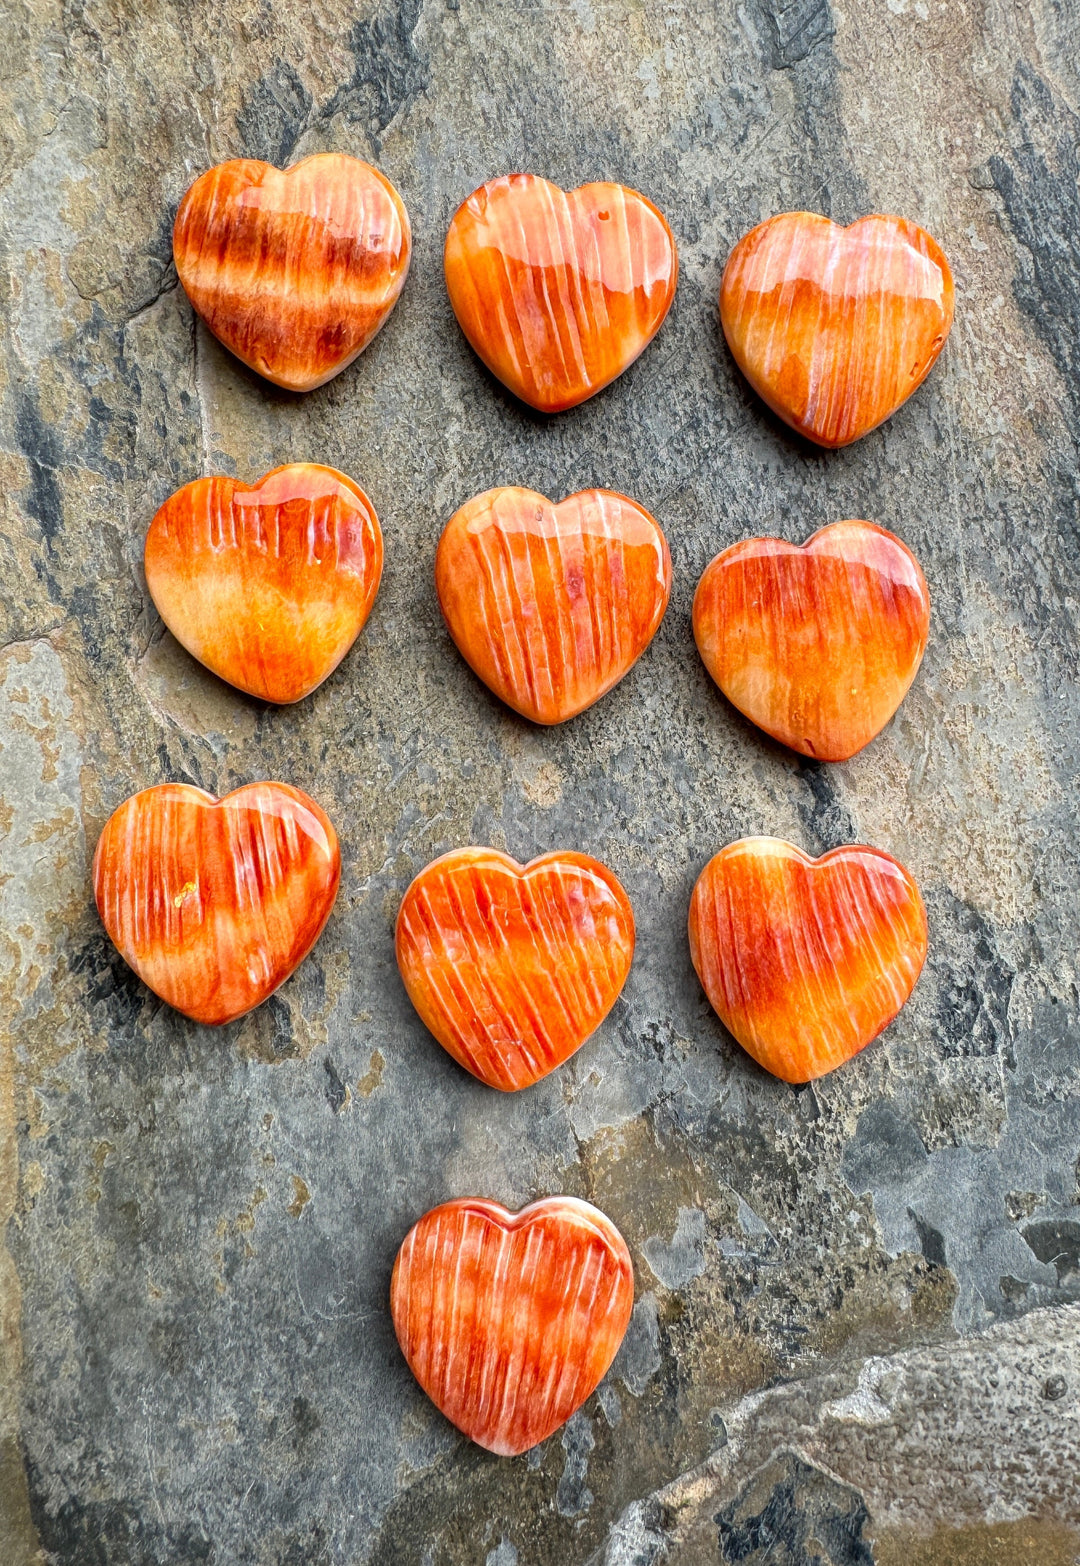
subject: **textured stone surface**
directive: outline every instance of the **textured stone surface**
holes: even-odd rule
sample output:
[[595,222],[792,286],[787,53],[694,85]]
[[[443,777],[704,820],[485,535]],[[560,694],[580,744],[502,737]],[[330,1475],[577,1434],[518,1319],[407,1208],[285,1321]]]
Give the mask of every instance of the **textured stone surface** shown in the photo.
[[[825,1562],[833,1566],[865,1566],[925,1558],[1073,1563],[1076,1557],[1075,1523],[1080,1491],[1074,1456],[1080,1429],[1080,1309],[1069,1306],[1032,1313],[1019,1322],[992,1328],[984,1336],[865,1360],[854,1382],[849,1371],[831,1371],[746,1397],[726,1418],[723,1443],[700,1467],[626,1509],[588,1566],[650,1566],[662,1560]],[[953,1524],[940,1538],[943,1517]]]
[[[275,6],[255,0],[18,0],[4,8],[0,162],[0,572],[0,1222],[0,1560],[75,1565],[583,1562],[590,1558],[825,1562],[1068,1562],[1077,1553],[1080,1507],[1061,1443],[1075,1443],[1076,1327],[1067,1302],[1080,1295],[1076,556],[1080,516],[1080,37],[1069,0],[754,0],[678,5],[655,0],[415,0]],[[638,1301],[623,1351],[599,1392],[538,1452],[506,1463],[468,1447],[428,1405],[397,1352],[386,1305],[392,1256],[411,1222],[436,1201],[473,1193],[514,1205],[553,1191],[586,1196],[613,1217],[634,1253]],[[343,892],[315,955],[265,1008],[221,1033],[198,1029],[155,1003],[113,952],[92,910],[88,858],[108,813],[133,790],[174,777],[220,792],[270,775],[318,798],[342,836]],[[853,837],[887,848],[916,874],[928,903],[932,955],[910,1005],[880,1041],[840,1072],[799,1091],[764,1077],[725,1035],[694,979],[683,929],[691,885],[718,846],[757,831],[787,836],[813,853]],[[640,945],[624,996],[596,1038],[552,1078],[509,1100],[469,1079],[422,1030],[393,967],[393,917],[405,884],[433,854],[472,840],[528,857],[569,846],[609,863],[634,899]],[[245,478],[300,459],[341,467],[372,496],[387,542],[383,587],[361,639],[332,678],[299,708],[271,710],[215,681],[162,631],[140,575],[144,530],[169,491],[207,471]],[[195,323],[170,264],[171,215],[193,176],[237,154],[288,161],[325,148],[377,160],[407,201],[416,242],[411,277],[384,331],[348,372],[303,400],[258,382]],[[689,622],[694,583],[708,559],[739,537],[775,531],[794,541],[846,516],[868,516],[901,535],[925,567],[934,606],[925,664],[895,722],[854,761],[826,770],[781,751],[728,709],[697,658]],[[560,496],[596,484],[629,493],[658,518],[673,549],[673,602],[650,651],[600,704],[560,730],[539,732],[502,709],[458,658],[436,610],[431,568],[442,523],[471,494],[508,482]],[[928,383],[881,429],[838,455],[801,445],[748,393],[721,341],[716,294],[730,244],[763,216],[789,208],[909,214],[942,243],[957,276],[957,325]],[[655,344],[613,387],[551,423],[524,411],[476,362],[455,323],[440,276],[442,236],[457,203],[485,178],[521,167],[561,183],[613,177],[645,192],[669,216],[682,256],[676,304]],[[666,1510],[688,1484],[702,1502],[697,1533]]]

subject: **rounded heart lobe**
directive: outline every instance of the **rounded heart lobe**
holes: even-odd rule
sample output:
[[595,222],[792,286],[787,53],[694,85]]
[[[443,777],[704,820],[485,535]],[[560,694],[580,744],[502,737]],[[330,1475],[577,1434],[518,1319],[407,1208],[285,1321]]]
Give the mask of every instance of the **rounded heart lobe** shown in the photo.
[[464,202],[453,218],[444,248],[445,277],[452,306],[470,344],[492,373],[520,398],[542,412],[557,412],[582,402],[616,378],[643,351],[661,325],[674,297],[678,268],[676,246],[665,218],[643,195],[615,183],[593,183],[568,193],[537,176],[517,174],[489,181]]
[[399,1344],[418,1383],[452,1423],[478,1444],[500,1455],[516,1455],[544,1440],[584,1402],[606,1373],[625,1333],[633,1305],[633,1266],[625,1243],[611,1222],[594,1207],[572,1198],[557,1197],[538,1202],[514,1215],[494,1203],[473,1199],[450,1202],[427,1213],[409,1232],[396,1258],[391,1285],[391,1309]]
[[842,447],[867,433],[892,414],[923,381],[940,353],[952,324],[955,290],[947,258],[930,235],[907,219],[875,214],[844,229],[817,214],[797,212],[775,216],[751,231],[734,247],[723,276],[720,304],[723,330],[736,362],[758,394],[785,422],[806,437],[826,447]]
[[929,624],[929,592],[915,557],[894,535],[868,522],[846,521],[826,526],[801,547],[765,537],[734,544],[715,558],[703,573],[693,604],[694,635],[708,671],[734,706],[781,743],[819,760],[844,761],[866,745],[892,717],[911,684],[925,651]]
[[558,723],[586,709],[619,681],[648,645],[663,618],[671,587],[671,562],[664,534],[649,513],[624,496],[601,490],[582,491],[555,506],[538,492],[509,486],[489,491],[468,502],[448,522],[437,549],[435,573],[438,598],[449,630],[466,661],[495,694],[521,714],[544,725]]
[[911,874],[887,853],[863,846],[840,847],[814,861],[794,846],[773,838],[752,838],[728,845],[707,864],[693,889],[688,924],[692,960],[710,1002],[734,1037],[761,1066],[789,1083],[806,1082],[831,1071],[862,1049],[896,1016],[913,989],[927,954],[927,924],[922,900]]
[[125,960],[159,997],[198,1022],[226,1024],[261,1003],[286,979],[313,947],[333,906],[340,875],[340,857],[335,831],[318,805],[298,789],[279,783],[258,783],[237,790],[219,800],[191,785],[163,784],[130,797],[109,819],[99,840],[93,863],[94,895],[105,928]]
[[332,469],[312,464],[296,464],[273,470],[252,487],[225,476],[200,479],[179,490],[159,509],[148,532],[144,558],[147,584],[162,618],[179,641],[214,673],[255,696],[278,703],[296,702],[320,684],[344,657],[370,613],[382,574],[383,544],[378,519],[365,493],[348,478]]
[[593,858],[575,853],[548,854],[523,868],[509,856],[487,848],[467,848],[440,857],[419,874],[407,890],[397,917],[396,957],[408,993],[424,1023],[454,1059],[488,1085],[508,1092],[531,1085],[566,1060],[602,1022],[620,993],[632,962],[635,934],[631,903],[614,874]]
[[385,321],[405,281],[411,252],[410,224],[403,202],[390,181],[371,165],[340,153],[312,155],[284,172],[254,159],[233,160],[213,167],[190,187],[180,204],[174,229],[174,254],[178,275],[194,308],[218,338],[249,367],[281,387],[296,391],[312,390],[340,372],[361,352]]

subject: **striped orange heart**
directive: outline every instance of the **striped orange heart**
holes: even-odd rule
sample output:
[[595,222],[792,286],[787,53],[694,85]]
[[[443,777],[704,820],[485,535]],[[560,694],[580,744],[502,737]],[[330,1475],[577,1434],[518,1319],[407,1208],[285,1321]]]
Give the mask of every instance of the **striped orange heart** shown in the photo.
[[823,447],[838,448],[858,439],[890,416],[919,386],[934,366],[952,326],[955,286],[947,258],[932,237],[911,220],[887,215],[868,216],[844,229],[819,214],[796,212],[776,215],[746,234],[733,249],[723,276],[720,301],[722,327],[735,360],[755,391],[792,428]]
[[888,853],[861,845],[844,846],[814,859],[785,841],[766,837],[744,839],[728,845],[707,864],[693,889],[688,925],[692,961],[711,1003],[732,1035],[763,1068],[789,1083],[803,1083],[829,1072],[859,1052],[895,1018],[914,988],[927,954],[927,919],[920,894],[912,875]]
[[664,616],[671,588],[671,559],[661,527],[650,514],[629,498],[607,490],[584,490],[555,505],[536,491],[508,486],[487,491],[464,504],[447,523],[437,549],[435,572],[438,599],[451,636],[474,671],[503,701],[531,720],[550,726],[582,712],[615,685],[647,647]]
[[622,185],[606,182],[588,184],[568,193],[531,173],[494,178],[474,192],[455,213],[445,242],[444,269],[451,305],[470,344],[489,369],[517,396],[542,412],[553,413],[582,403],[620,375],[648,345],[668,313],[677,286],[678,262],[674,239],[663,215],[644,196]]
[[196,480],[174,493],[154,515],[143,550],[147,585],[164,622],[184,647],[221,678],[260,698],[279,703],[297,702],[317,687],[345,656],[369,615],[379,584],[383,558],[382,534],[373,506],[358,484],[331,468],[313,464],[293,464],[273,470],[252,486],[221,474]]
[[583,1200],[554,1196],[513,1214],[495,1203],[476,1199],[455,1200],[430,1211],[414,1225],[399,1250],[391,1279],[391,1310],[399,1345],[419,1385],[452,1423],[473,1441],[499,1455],[517,1455],[547,1438],[586,1400],[609,1368],[628,1326],[633,1304],[633,1267],[625,1241],[608,1218]]
[[336,376],[364,349],[385,321],[404,284],[411,253],[410,225],[404,204],[391,182],[371,165],[343,154],[327,153],[310,156],[285,171],[252,159],[231,160],[211,168],[190,187],[179,205],[172,242],[178,276],[194,308],[217,337],[249,367],[284,389],[308,391]]
[[340,876],[340,856],[335,830],[319,806],[303,792],[280,782],[245,785],[219,800],[194,786],[172,783],[150,788],[129,798],[109,818],[99,840],[93,862],[94,897],[105,928],[124,959],[158,996],[196,1021],[216,1025],[232,1021],[269,998],[314,946],[333,906]]
[[613,873],[595,859],[569,851],[546,855],[523,867],[507,855],[489,848],[465,848],[437,858],[414,879],[403,897],[396,925],[396,957],[408,994],[426,1026],[454,1059],[488,1085],[506,1091],[527,1087],[552,1071],[580,1047],[611,1010],[628,975],[636,930],[629,898]]
[[869,743],[893,716],[916,675],[927,643],[930,609],[928,586],[916,558],[897,537],[874,524],[851,519],[825,526],[800,547],[772,537],[743,540],[720,553],[703,572],[693,603],[693,631],[704,663],[724,694],[749,719],[779,741],[818,760],[845,761]]

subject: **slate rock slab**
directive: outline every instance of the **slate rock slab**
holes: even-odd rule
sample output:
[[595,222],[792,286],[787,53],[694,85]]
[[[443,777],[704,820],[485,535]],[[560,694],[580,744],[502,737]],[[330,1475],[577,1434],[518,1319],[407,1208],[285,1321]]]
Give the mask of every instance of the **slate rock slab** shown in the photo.
[[[1080,1497],[1064,1452],[1080,1383],[1072,1302],[1080,1298],[1080,1027],[1077,1019],[1080,437],[1080,21],[1066,0],[792,0],[531,0],[189,1],[16,0],[4,10],[0,99],[0,941],[0,1559],[18,1566],[286,1566],[632,1561],[1069,1562],[1080,1546]],[[609,1378],[558,1436],[510,1463],[468,1447],[428,1404],[400,1359],[386,1306],[392,1256],[417,1214],[447,1197],[478,1193],[512,1206],[554,1191],[589,1197],[617,1221],[634,1254],[638,1303]],[[343,891],[315,955],[268,1005],[220,1033],[162,1009],[115,955],[94,914],[87,866],[103,821],[134,790],[173,777],[219,792],[263,776],[289,780],[319,798],[342,837]],[[797,1091],[762,1075],[723,1032],[693,977],[684,933],[688,894],[704,861],[734,836],[785,835],[814,853],[854,837],[889,849],[915,872],[930,911],[931,959],[910,1005],[880,1041],[836,1075]],[[572,846],[609,862],[634,899],[640,946],[622,1001],[574,1062],[522,1096],[496,1099],[425,1036],[395,973],[391,927],[402,890],[427,859],[469,841],[528,856]],[[141,577],[142,538],[169,492],[208,471],[243,477],[299,459],[339,465],[373,497],[387,539],[384,585],[357,647],[299,709],[272,710],[216,682],[163,632]],[[375,159],[403,194],[414,224],[414,268],[391,321],[350,370],[307,398],[276,391],[243,369],[196,323],[171,268],[170,225],[183,190],[212,162],[243,154],[287,162],[323,149]],[[540,732],[501,708],[458,658],[438,615],[431,570],[440,526],[467,497],[503,482],[563,495],[596,484],[625,490],[661,520],[675,561],[671,609],[649,653],[601,704],[563,728]],[[749,533],[804,537],[849,515],[896,531],[920,556],[934,600],[929,653],[890,728],[849,764],[819,767],[775,747],[728,708],[699,663],[689,625],[694,584],[715,552]],[[882,429],[835,455],[801,444],[753,398],[722,344],[716,295],[730,245],[762,217],[785,209],[908,214],[936,235],[957,275],[957,325],[930,380]],[[569,185],[613,177],[644,191],[669,216],[681,253],[680,291],[656,343],[613,387],[564,418],[534,417],[485,373],[457,330],[441,279],[441,240],[456,205],[484,178],[521,168]]]

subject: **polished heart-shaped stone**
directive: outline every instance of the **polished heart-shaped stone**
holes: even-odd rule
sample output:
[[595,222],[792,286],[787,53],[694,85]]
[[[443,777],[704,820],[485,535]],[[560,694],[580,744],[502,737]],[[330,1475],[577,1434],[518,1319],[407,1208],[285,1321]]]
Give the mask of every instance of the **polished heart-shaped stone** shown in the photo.
[[187,784],[166,783],[133,795],[112,814],[99,839],[93,862],[94,895],[105,929],[127,963],[161,999],[198,1022],[217,1025],[232,1021],[266,1000],[311,951],[332,909],[340,877],[340,855],[335,831],[321,808],[301,791],[283,783],[265,782],[245,786],[220,799]]
[[717,556],[703,574],[694,599],[693,628],[699,651],[710,674],[730,701],[753,722],[783,744],[819,760],[844,761],[865,746],[893,716],[914,678],[926,647],[930,604],[926,581],[915,557],[896,536],[869,522],[850,520],[826,526],[799,547],[774,538],[755,538],[735,544]]
[[383,173],[363,161],[336,152],[310,156],[285,171],[252,159],[231,160],[209,170],[190,187],[179,205],[172,242],[177,273],[194,309],[218,338],[249,367],[277,385],[293,391],[310,391],[338,374],[366,347],[388,316],[404,284],[411,253],[410,221],[398,192]]
[[607,1016],[624,985],[634,952],[635,928],[630,900],[614,874],[597,860],[576,852],[552,852],[524,866],[495,849],[472,847],[448,853],[428,865],[407,888],[395,927],[397,960],[408,994],[426,1026],[454,1059],[488,1085],[508,1092],[529,1086],[553,1070],[577,1050]]
[[774,216],[743,237],[733,250],[724,272],[720,300],[721,322],[733,356],[755,391],[794,430],[824,447],[837,448],[858,439],[890,416],[921,384],[938,358],[952,325],[955,289],[948,260],[931,236],[908,219],[875,214],[844,228],[817,214],[798,212]]
[[475,191],[454,214],[445,243],[445,276],[452,307],[469,343],[491,372],[519,398],[544,413],[554,413],[580,404],[619,376],[642,352],[659,329],[673,301],[678,275],[677,247],[665,218],[643,195],[616,183],[590,183],[570,192],[529,173],[494,178]]
[[828,1073],[860,1051],[890,1023],[909,998],[927,954],[927,921],[921,897],[911,874],[886,852],[859,845],[840,847],[815,860],[785,841],[764,837],[740,840],[723,849],[704,867],[692,894],[688,925],[692,960],[710,1002],[731,1034],[763,1068],[787,1082],[802,1083]]
[[555,505],[535,491],[507,486],[485,492],[466,503],[447,523],[436,552],[436,590],[449,631],[466,661],[495,694],[521,714],[543,725],[561,722],[589,707],[617,683],[646,648],[663,618],[671,588],[671,560],[659,523],[632,500],[611,491],[588,489]]
[[608,1218],[588,1203],[569,1197],[551,1197],[513,1214],[490,1200],[456,1200],[427,1212],[408,1233],[395,1260],[391,1284],[391,1309],[397,1337],[407,1363],[425,1393],[458,1429],[487,1450],[506,1456],[519,1454],[547,1438],[584,1402],[605,1375],[625,1334],[633,1306],[633,1266],[625,1241]]
[[371,611],[382,571],[383,547],[380,525],[369,499],[351,479],[329,467],[295,463],[270,472],[252,486],[222,475],[196,480],[174,493],[156,513],[146,538],[144,560],[147,583],[160,615],[179,642],[217,675],[252,695],[277,703],[297,702],[324,681],[347,653]]

